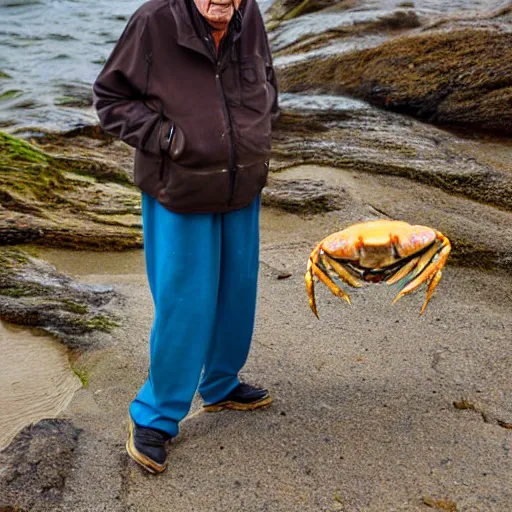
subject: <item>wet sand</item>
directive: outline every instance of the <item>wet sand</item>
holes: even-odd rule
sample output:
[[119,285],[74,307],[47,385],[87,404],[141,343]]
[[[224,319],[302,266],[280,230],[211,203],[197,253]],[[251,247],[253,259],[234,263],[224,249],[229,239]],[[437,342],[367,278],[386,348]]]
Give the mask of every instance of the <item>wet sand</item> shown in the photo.
[[80,381],[70,368],[67,349],[54,339],[48,336],[38,335],[26,329],[7,326],[0,320],[0,350],[1,354],[0,373],[0,450],[6,447],[16,434],[28,424],[35,423],[44,418],[56,417],[68,406],[76,390],[81,387]]

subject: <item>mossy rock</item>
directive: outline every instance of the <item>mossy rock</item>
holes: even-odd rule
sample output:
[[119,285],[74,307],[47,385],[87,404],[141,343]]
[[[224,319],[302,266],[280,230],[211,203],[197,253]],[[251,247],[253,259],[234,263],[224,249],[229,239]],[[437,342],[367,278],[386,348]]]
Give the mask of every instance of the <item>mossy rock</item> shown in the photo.
[[71,347],[81,347],[89,344],[90,340],[85,335],[93,331],[111,332],[118,324],[113,314],[106,308],[117,295],[111,287],[78,283],[71,278],[57,272],[54,267],[18,248],[0,247],[0,263],[2,270],[0,277],[0,319],[19,325],[39,328],[57,337]]
[[140,194],[131,183],[127,174],[110,163],[94,158],[64,156],[51,154],[23,140],[0,132],[0,246],[27,243],[61,247],[99,249],[120,249],[142,247],[140,215]]
[[453,31],[432,31],[418,35],[403,37],[383,43],[379,47],[338,55],[301,61],[279,70],[280,86],[282,91],[295,92],[318,92],[336,94],[347,94],[364,99],[374,104],[400,112],[410,114],[431,122],[448,125],[458,125],[496,132],[508,135],[512,134],[512,107],[512,89],[512,34],[496,30],[467,28]]

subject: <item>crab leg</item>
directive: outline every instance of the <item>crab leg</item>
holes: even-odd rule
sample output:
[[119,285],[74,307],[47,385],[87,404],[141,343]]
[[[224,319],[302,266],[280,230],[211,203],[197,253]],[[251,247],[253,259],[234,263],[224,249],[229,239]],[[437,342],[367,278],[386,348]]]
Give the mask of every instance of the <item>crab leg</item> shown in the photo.
[[353,287],[358,288],[362,287],[364,283],[359,279],[354,276],[341,264],[337,261],[331,258],[324,253],[322,253],[321,256],[322,263],[328,268],[330,268],[336,272],[336,273],[342,281]]
[[426,308],[429,301],[442,276],[442,271],[438,270],[432,277],[428,285],[427,290],[427,294],[426,299],[422,306],[419,314],[422,315],[422,314]]
[[[418,261],[410,276],[403,276],[407,279],[404,279],[405,283],[401,283],[401,289],[405,288],[408,284],[418,277],[425,270],[441,249],[443,247],[439,243],[435,243],[429,250],[419,257]],[[427,278],[425,277],[421,282],[425,281]]]
[[385,280],[388,285],[392,285],[399,281],[411,272],[418,262],[421,257],[416,257],[410,261],[400,269],[393,275],[389,279]]
[[[425,281],[429,280],[429,287],[427,291],[427,303],[431,296],[441,277],[434,275],[443,268],[451,251],[451,245],[447,238],[438,233],[438,235],[442,243],[437,249],[437,253],[425,267],[410,281],[406,285],[400,292],[394,300],[393,304],[397,302],[401,297],[417,289]],[[431,252],[429,251],[420,258],[422,259],[428,255]],[[420,313],[421,314],[424,310],[426,306],[425,302]],[[428,291],[430,291],[430,295],[428,295]]]
[[319,317],[316,305],[315,295],[314,288],[314,275],[312,267],[312,263],[311,260],[308,260],[307,270],[305,275],[306,287],[308,295],[308,299],[310,307],[318,319]]
[[339,288],[329,275],[320,267],[317,264],[319,257],[320,250],[317,248],[310,257],[305,277],[307,290],[309,298],[309,304],[315,315],[319,318],[314,293],[314,284],[313,277],[315,276],[329,288],[333,294],[345,300],[349,304],[351,304],[349,296]]
[[321,268],[317,266],[313,261],[312,264],[312,270],[315,276],[319,278],[319,280],[325,284],[333,294],[345,300],[349,304],[351,304],[349,296],[345,292],[339,288],[329,275]]

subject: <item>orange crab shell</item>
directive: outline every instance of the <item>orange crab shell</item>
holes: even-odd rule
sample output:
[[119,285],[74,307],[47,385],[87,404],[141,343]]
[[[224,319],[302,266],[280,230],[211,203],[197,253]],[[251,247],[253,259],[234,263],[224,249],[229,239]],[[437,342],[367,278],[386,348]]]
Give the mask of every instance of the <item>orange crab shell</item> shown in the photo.
[[[437,237],[436,232],[431,228],[425,226],[413,225],[400,221],[377,220],[353,225],[324,239],[321,244],[322,250],[334,258],[357,262],[363,267],[372,268],[381,268],[389,265],[392,260],[397,261],[417,253],[434,242]],[[377,253],[382,255],[380,259],[372,264],[366,261],[365,256]]]

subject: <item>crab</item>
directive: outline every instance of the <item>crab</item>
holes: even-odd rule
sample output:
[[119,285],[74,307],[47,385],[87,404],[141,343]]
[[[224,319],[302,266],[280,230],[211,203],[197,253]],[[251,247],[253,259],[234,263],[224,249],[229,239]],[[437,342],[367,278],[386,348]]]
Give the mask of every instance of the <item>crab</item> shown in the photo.
[[420,310],[420,315],[424,312],[431,297],[442,276],[442,270],[451,251],[451,244],[447,237],[435,229],[426,226],[412,225],[402,221],[376,220],[352,225],[339,232],[330,235],[320,242],[310,255],[305,278],[310,308],[319,319],[314,292],[314,280],[315,276],[330,289],[333,294],[351,304],[349,295],[341,289],[335,281],[341,282],[352,287],[359,288],[368,283],[378,283],[385,282],[389,285],[399,283],[399,292],[392,304],[405,295],[411,293],[424,283],[427,284],[426,298]]

